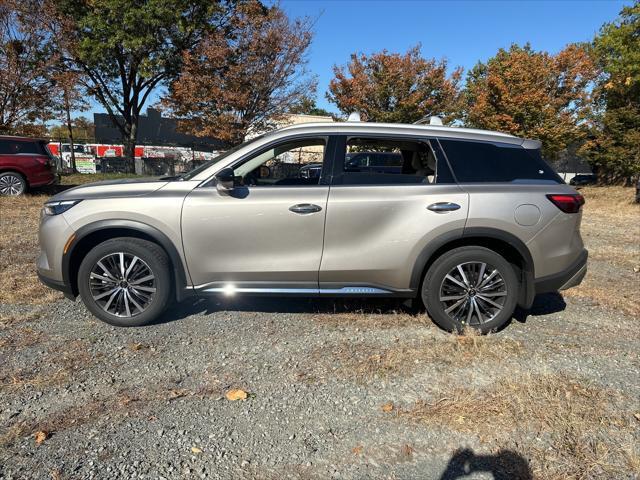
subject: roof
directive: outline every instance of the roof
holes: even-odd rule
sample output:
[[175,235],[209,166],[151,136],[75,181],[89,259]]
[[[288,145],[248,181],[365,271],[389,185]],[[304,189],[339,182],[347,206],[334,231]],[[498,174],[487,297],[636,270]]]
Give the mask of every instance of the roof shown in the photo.
[[333,123],[323,122],[315,122],[293,125],[284,127],[272,133],[298,131],[312,133],[323,133],[340,131],[346,133],[372,133],[379,134],[420,135],[462,139],[492,141],[522,145],[526,140],[512,135],[500,132],[467,128],[444,126],[389,123],[357,122],[337,122]]
[[17,136],[13,135],[0,135],[0,139],[14,140],[19,141],[40,141],[49,142],[46,139],[38,137]]

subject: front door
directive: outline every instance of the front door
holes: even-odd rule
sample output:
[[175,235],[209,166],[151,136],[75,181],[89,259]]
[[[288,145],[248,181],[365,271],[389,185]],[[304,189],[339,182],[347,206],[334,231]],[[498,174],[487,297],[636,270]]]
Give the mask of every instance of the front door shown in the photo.
[[183,243],[190,275],[195,287],[204,292],[231,294],[235,292],[270,293],[312,293],[318,290],[318,273],[322,254],[324,226],[329,188],[324,179],[329,163],[328,138],[304,138],[285,139],[268,145],[241,159],[233,165],[236,187],[228,194],[218,192],[215,185],[196,188],[185,198],[182,221]]

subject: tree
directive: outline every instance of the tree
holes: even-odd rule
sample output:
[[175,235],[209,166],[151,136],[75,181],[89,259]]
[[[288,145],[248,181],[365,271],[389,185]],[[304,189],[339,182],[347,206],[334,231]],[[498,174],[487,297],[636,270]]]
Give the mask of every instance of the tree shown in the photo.
[[183,59],[184,68],[178,79],[171,83],[168,96],[163,99],[163,106],[179,119],[180,130],[200,136],[213,136],[231,146],[241,143],[250,131],[258,132],[269,128],[310,90],[315,88],[314,79],[307,78],[305,55],[312,39],[309,19],[290,20],[279,6],[266,7],[255,0],[240,4],[232,17],[227,31],[211,32],[196,50],[185,52]]
[[298,103],[294,105],[289,109],[289,113],[294,114],[325,116],[336,118],[335,114],[317,106],[316,101],[313,95],[306,95],[300,99]]
[[428,115],[439,115],[447,122],[455,119],[459,108],[461,68],[457,68],[447,77],[447,60],[423,59],[420,44],[404,54],[390,53],[385,50],[369,55],[352,53],[350,61],[346,66],[333,66],[334,77],[330,82],[327,96],[345,115],[358,110],[369,121],[412,123]]
[[590,89],[597,74],[597,70],[590,57],[588,48],[583,45],[569,45],[555,56],[545,52],[535,52],[528,44],[523,47],[514,44],[507,50],[502,49],[485,63],[480,62],[468,73],[465,93],[466,99],[464,122],[467,126],[501,131],[518,135],[542,140],[544,154],[552,159],[569,145],[583,139],[585,133],[584,122],[590,110]]
[[636,1],[633,6],[623,8],[619,19],[612,23],[605,24],[594,41],[594,49],[596,60],[603,72],[595,91],[596,114],[591,125],[589,138],[581,150],[597,173],[600,181],[631,183],[632,178],[640,176],[640,3]]
[[51,69],[57,58],[50,38],[43,34],[38,25],[31,17],[21,13],[14,2],[4,0],[0,5],[0,133],[35,134],[39,128],[34,124],[38,121],[44,122],[53,116],[50,90],[51,84],[50,79]]
[[55,21],[51,22],[69,67],[81,75],[86,89],[103,106],[122,135],[125,156],[133,158],[136,141],[139,116],[151,93],[178,73],[180,69],[182,52],[194,47],[208,30],[219,28],[224,22],[230,8],[227,2],[207,0],[102,0],[98,2],[87,0],[45,0],[45,4]]
[[88,108],[88,103],[79,88],[80,79],[79,75],[72,71],[67,70],[63,70],[56,73],[53,78],[55,101],[56,106],[55,111],[59,116],[62,116],[67,129],[67,135],[69,139],[70,148],[71,170],[76,173],[75,153],[74,148],[74,127],[71,116],[71,112],[85,110]]

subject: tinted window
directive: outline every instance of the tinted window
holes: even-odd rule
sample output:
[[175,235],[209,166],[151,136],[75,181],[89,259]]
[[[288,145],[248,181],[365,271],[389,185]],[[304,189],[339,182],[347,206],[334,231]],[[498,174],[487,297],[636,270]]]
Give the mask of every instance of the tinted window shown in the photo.
[[520,146],[511,144],[440,139],[440,140],[457,180],[462,183],[474,183],[481,182],[485,183],[500,182],[527,183],[562,183],[562,181],[547,163],[542,160],[539,150],[533,150],[525,149]]
[[44,145],[40,142],[36,141],[20,141],[5,139],[0,139],[0,154],[28,154],[47,155]]

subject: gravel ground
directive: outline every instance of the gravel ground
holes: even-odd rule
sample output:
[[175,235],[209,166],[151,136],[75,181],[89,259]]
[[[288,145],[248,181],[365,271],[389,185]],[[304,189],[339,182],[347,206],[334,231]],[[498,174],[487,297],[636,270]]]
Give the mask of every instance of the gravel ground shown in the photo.
[[[37,306],[0,305],[0,479],[61,478],[408,478],[474,478],[619,478],[639,478],[640,370],[638,319],[557,295],[539,296],[533,309],[497,334],[486,337],[458,337],[439,331],[424,314],[412,312],[395,301],[367,303],[288,299],[247,299],[225,304],[212,300],[190,301],[176,306],[157,324],[139,328],[113,328],[94,319],[79,302],[59,301]],[[416,419],[408,412],[421,401],[432,407],[447,399],[441,394],[461,389],[480,392],[497,385],[521,385],[529,378],[558,378],[601,391],[616,417],[608,427],[586,423],[585,434],[604,435],[603,443],[594,445],[591,464],[573,450],[558,451],[553,434],[566,435],[548,421],[546,431],[527,427],[492,431],[473,427],[473,414],[430,422]],[[234,387],[248,392],[247,400],[229,401],[224,394]],[[555,405],[535,398],[528,401],[546,415]],[[569,389],[558,398],[563,409],[575,406]],[[479,396],[478,415],[487,406]]]

